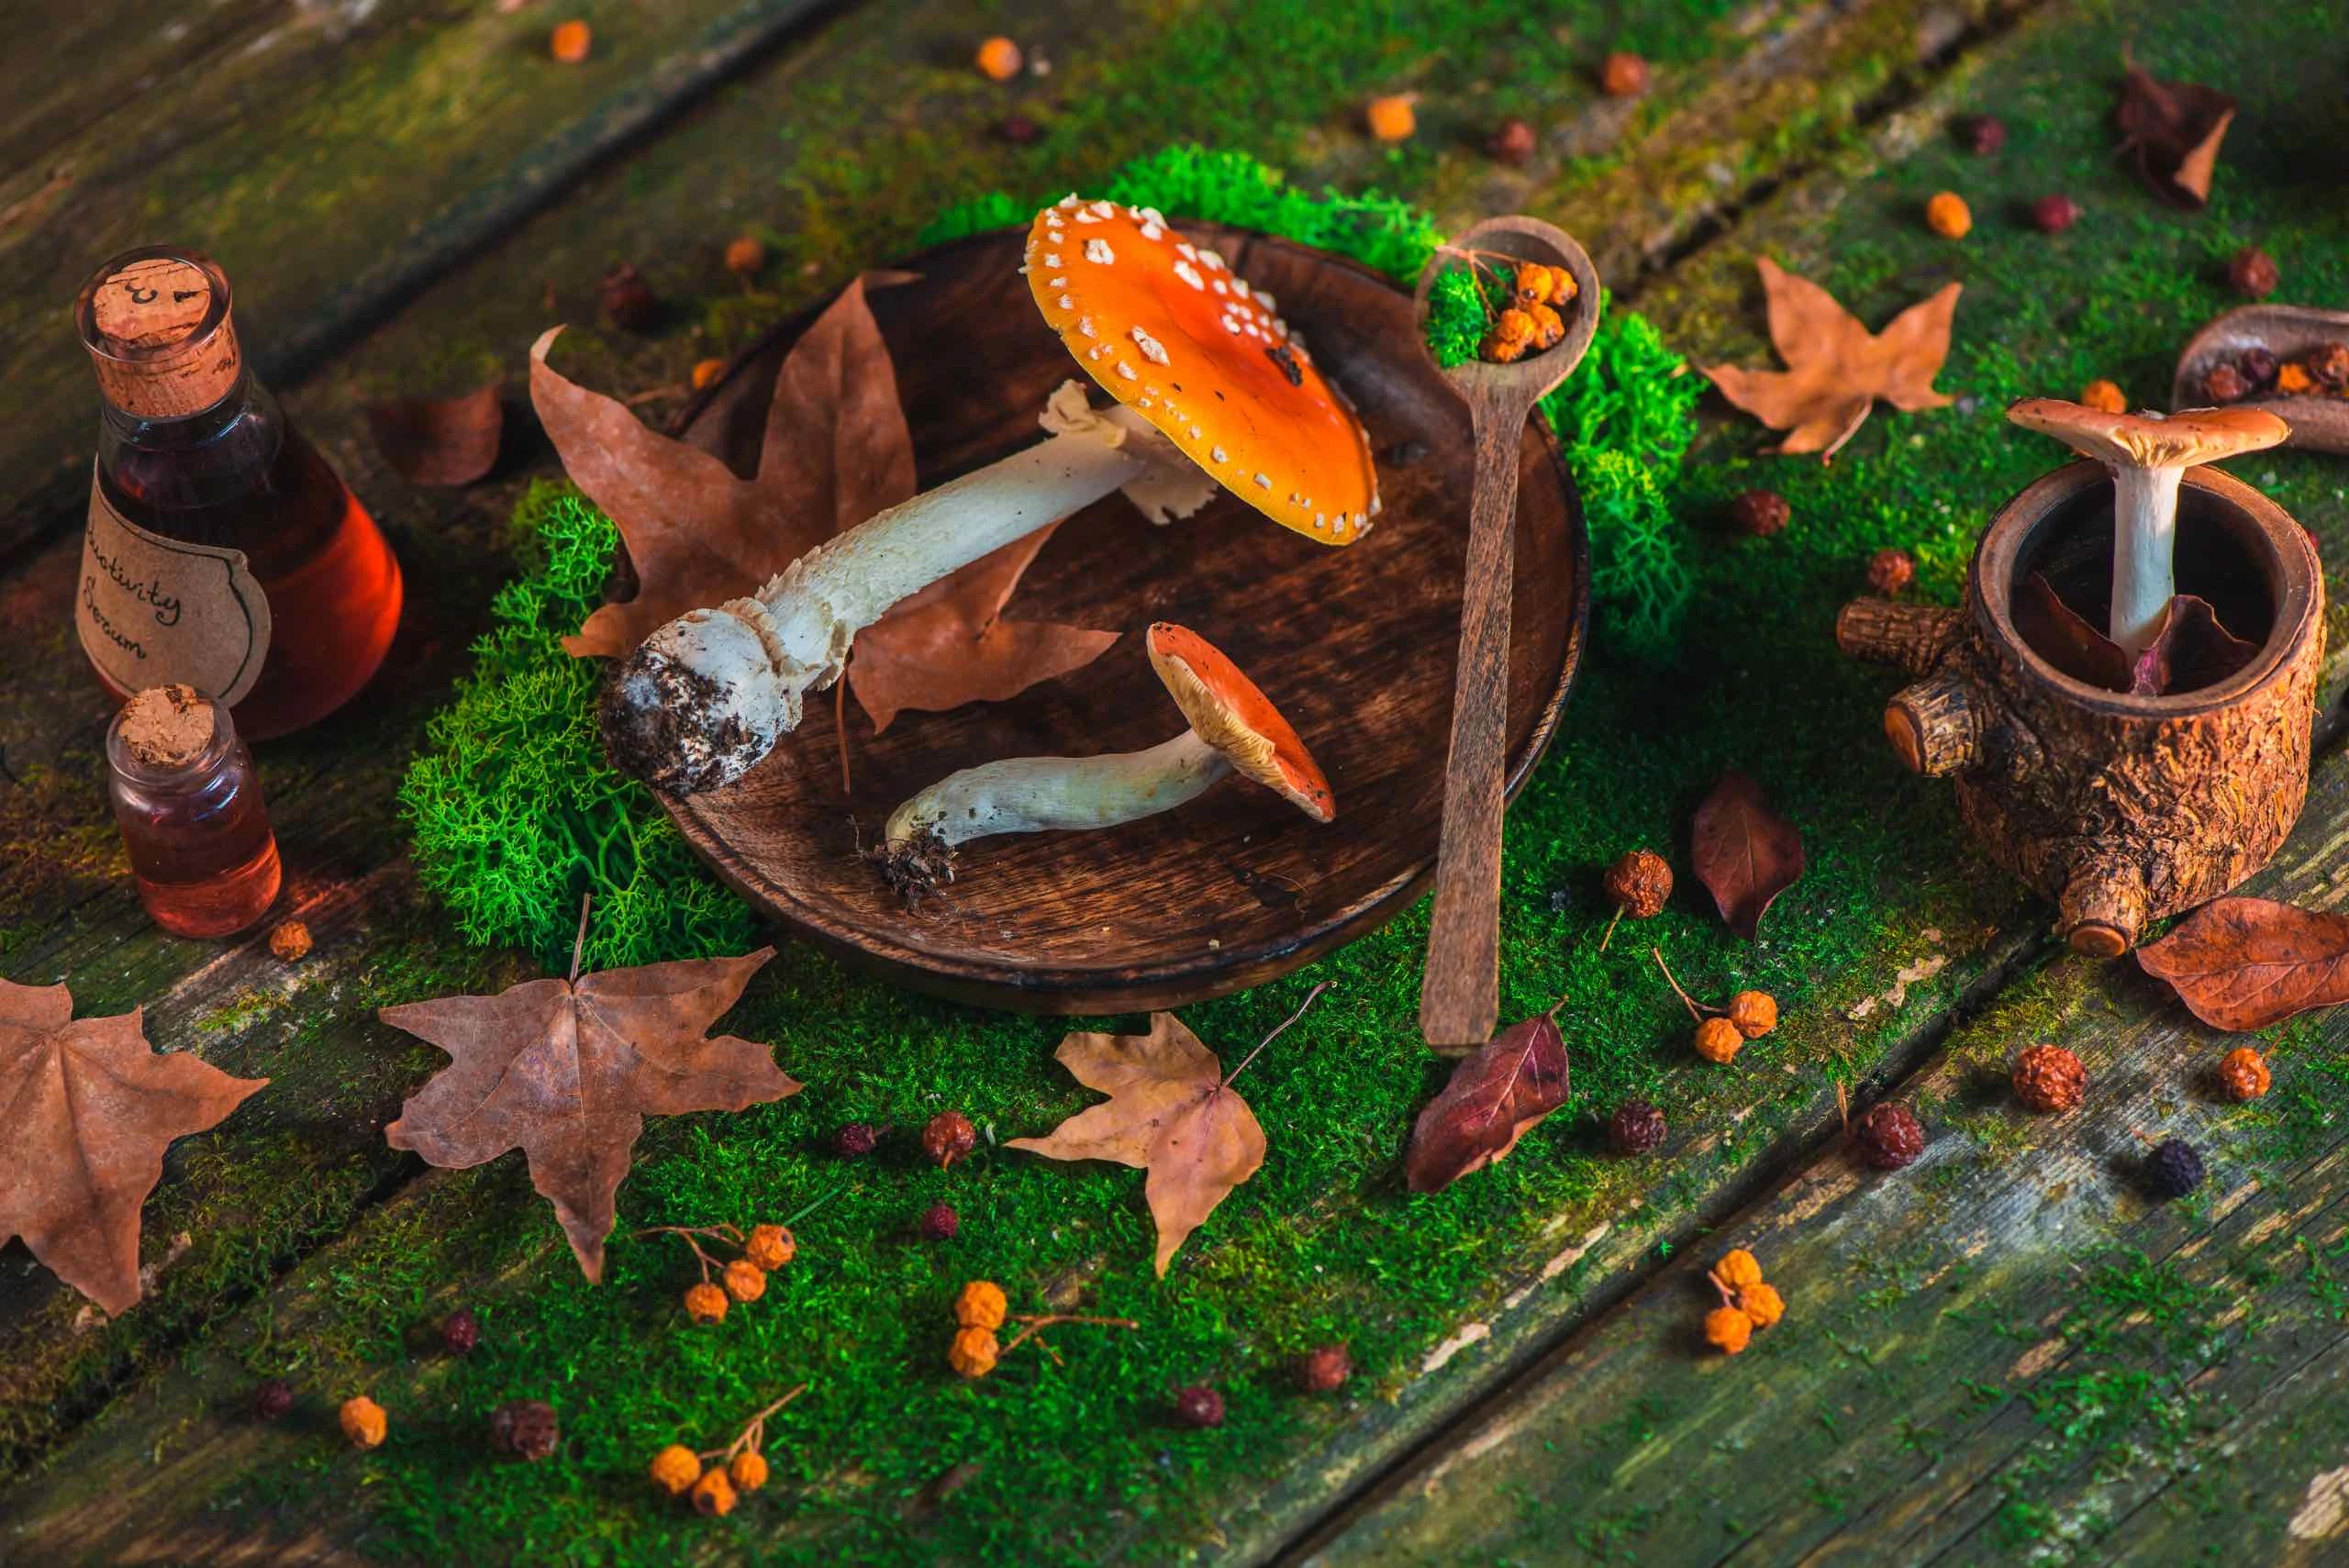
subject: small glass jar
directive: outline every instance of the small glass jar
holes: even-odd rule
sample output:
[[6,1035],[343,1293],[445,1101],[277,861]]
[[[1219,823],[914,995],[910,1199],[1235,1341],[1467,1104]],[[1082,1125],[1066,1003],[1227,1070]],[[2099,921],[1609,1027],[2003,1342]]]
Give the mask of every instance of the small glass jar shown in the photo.
[[118,712],[106,734],[110,798],[142,903],[158,925],[178,935],[200,938],[224,937],[249,929],[265,915],[281,888],[281,865],[254,765],[224,706],[184,684],[151,687],[139,693]]

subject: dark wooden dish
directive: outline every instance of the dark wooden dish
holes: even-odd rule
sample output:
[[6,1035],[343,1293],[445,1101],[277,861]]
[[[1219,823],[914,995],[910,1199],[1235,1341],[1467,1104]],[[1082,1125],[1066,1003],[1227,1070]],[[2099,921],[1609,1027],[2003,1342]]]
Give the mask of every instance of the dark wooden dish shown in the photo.
[[[812,701],[803,728],[734,786],[665,805],[694,848],[751,902],[818,944],[911,987],[967,1002],[1041,1013],[1115,1013],[1178,1006],[1269,981],[1376,927],[1408,906],[1429,877],[1438,840],[1473,454],[1467,412],[1419,347],[1410,296],[1364,268],[1285,241],[1200,223],[1179,226],[1276,298],[1333,383],[1358,406],[1378,458],[1385,510],[1366,540],[1344,550],[1313,544],[1225,495],[1190,520],[1155,528],[1115,496],[1068,520],[1028,573],[1008,612],[1126,632],[1094,665],[1005,703],[900,716],[882,735],[847,701],[853,794],[843,797],[832,704]],[[1238,779],[1173,812],[1114,829],[985,839],[965,846],[945,897],[909,913],[859,854],[898,801],[952,771],[996,758],[1136,750],[1178,734],[1183,721],[1148,666],[1139,634],[1156,618],[1189,625],[1223,648],[1282,706],[1330,776],[1340,814],[1324,827]],[[1002,232],[952,243],[908,261],[919,283],[874,291],[874,308],[893,352],[925,487],[1041,439],[1034,418],[1052,387],[1081,372],[1040,317],[1019,274],[1020,235]],[[1536,420],[1521,442],[1507,740],[1512,795],[1547,747],[1580,657],[1588,603],[1586,543],[1575,489],[1545,427]],[[753,463],[777,365],[802,326],[795,322],[740,359],[712,395],[690,409],[686,435],[746,472]]]
[[[2208,406],[2210,400],[2203,391],[2204,379],[2218,361],[2232,360],[2250,348],[2265,347],[2281,361],[2292,360],[2322,343],[2349,341],[2349,313],[2299,306],[2263,304],[2242,306],[2223,313],[2199,329],[2180,353],[2173,384],[2172,410]],[[2243,399],[2232,406],[2268,410],[2292,428],[2285,446],[2330,452],[2349,452],[2349,400],[2324,394],[2268,395]]]

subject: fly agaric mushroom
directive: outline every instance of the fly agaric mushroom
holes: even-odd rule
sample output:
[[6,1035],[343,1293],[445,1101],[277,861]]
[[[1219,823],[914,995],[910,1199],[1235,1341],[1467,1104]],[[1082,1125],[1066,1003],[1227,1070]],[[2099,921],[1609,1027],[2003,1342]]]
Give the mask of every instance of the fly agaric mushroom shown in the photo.
[[2062,440],[2080,453],[2103,462],[2112,474],[2117,497],[2110,637],[2133,662],[2158,635],[2167,606],[2176,594],[2173,562],[2179,484],[2185,469],[2277,445],[2289,437],[2289,426],[2271,413],[2243,408],[2187,410],[2175,415],[2111,413],[2059,399],[2037,398],[2018,401],[2008,411],[2010,421]]
[[1279,795],[1319,823],[1334,818],[1334,795],[1308,751],[1271,701],[1222,652],[1186,628],[1160,621],[1150,628],[1145,643],[1153,668],[1190,725],[1180,736],[1144,751],[1080,758],[1041,757],[1003,760],[956,772],[904,802],[890,815],[879,859],[885,879],[909,898],[952,874],[952,851],[969,840],[1001,834],[1111,827],[1166,811],[1197,797],[1234,770]]
[[601,720],[609,753],[623,770],[670,794],[695,794],[738,779],[799,723],[804,695],[840,678],[854,635],[906,595],[1120,488],[1155,522],[1193,513],[1215,494],[1199,471],[1275,521],[1327,545],[1353,543],[1380,510],[1368,438],[1264,295],[1232,274],[1221,258],[1182,239],[1155,210],[1068,196],[1035,218],[1022,266],[1041,311],[1084,368],[1120,405],[1097,414],[1074,381],[1055,392],[1040,421],[1052,438],[885,511],[802,556],[751,596],[685,614],[653,633],[623,665],[602,700]]

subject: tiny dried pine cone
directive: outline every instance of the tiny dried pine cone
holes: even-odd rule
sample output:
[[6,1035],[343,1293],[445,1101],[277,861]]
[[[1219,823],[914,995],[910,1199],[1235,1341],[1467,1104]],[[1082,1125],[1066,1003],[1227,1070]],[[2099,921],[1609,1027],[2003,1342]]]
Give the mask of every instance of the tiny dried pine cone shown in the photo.
[[1672,895],[1675,876],[1667,861],[1648,850],[1634,850],[1620,856],[1609,866],[1602,878],[1603,889],[1609,900],[1626,914],[1644,920],[1661,912]]
[[1741,493],[1731,504],[1730,517],[1738,531],[1753,537],[1772,537],[1783,532],[1790,521],[1791,508],[1783,496],[1772,491],[1754,489]]
[[1342,1345],[1332,1345],[1314,1351],[1301,1359],[1297,1365],[1297,1380],[1303,1390],[1311,1393],[1328,1393],[1339,1388],[1351,1377],[1353,1368],[1347,1348]]
[[559,1419],[551,1405],[542,1400],[514,1400],[501,1406],[491,1414],[490,1439],[494,1450],[536,1462],[552,1456],[560,1441]]
[[922,1146],[927,1156],[941,1168],[947,1168],[972,1152],[978,1141],[975,1129],[966,1116],[956,1110],[940,1112],[928,1122],[921,1136]]
[[1650,1152],[1664,1143],[1667,1130],[1666,1120],[1661,1110],[1650,1102],[1632,1100],[1623,1104],[1610,1118],[1608,1134],[1609,1145],[1618,1154],[1633,1155]]
[[1922,1124],[1908,1107],[1895,1102],[1886,1102],[1870,1108],[1854,1127],[1854,1138],[1861,1156],[1867,1164],[1881,1170],[1899,1170],[1913,1162],[1925,1148],[1926,1137]]
[[2239,1046],[2226,1053],[2218,1067],[2220,1082],[2231,1098],[2240,1102],[2259,1098],[2268,1092],[2273,1079],[2266,1061],[2255,1050]]
[[1914,580],[1916,571],[1914,559],[1905,550],[1894,547],[1876,550],[1868,561],[1865,576],[1870,587],[1880,595],[1894,596],[1903,593]]
[[2061,1113],[2076,1107],[2084,1097],[2087,1078],[2085,1067],[2075,1053],[2060,1046],[2039,1044],[2025,1049],[2018,1055],[2011,1073],[2013,1089],[2019,1101],[2029,1110],[2043,1113]]

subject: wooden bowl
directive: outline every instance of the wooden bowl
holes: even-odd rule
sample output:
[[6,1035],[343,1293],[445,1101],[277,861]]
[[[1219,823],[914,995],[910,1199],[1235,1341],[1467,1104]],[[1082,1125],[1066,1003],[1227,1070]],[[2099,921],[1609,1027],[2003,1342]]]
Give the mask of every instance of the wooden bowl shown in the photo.
[[[1327,376],[1358,406],[1378,459],[1385,509],[1363,543],[1333,550],[1288,531],[1227,495],[1190,519],[1157,528],[1115,495],[1070,518],[1030,567],[1006,614],[1123,631],[1119,642],[1089,667],[1002,703],[900,716],[878,737],[852,697],[845,704],[853,786],[844,796],[833,704],[818,696],[800,729],[735,785],[664,805],[695,849],[748,900],[818,944],[911,987],[965,1002],[1040,1013],[1115,1013],[1175,1006],[1269,981],[1375,928],[1407,907],[1431,873],[1442,806],[1472,458],[1468,415],[1420,350],[1409,295],[1357,265],[1273,238],[1176,220],[1278,301]],[[1137,750],[1179,734],[1184,721],[1148,666],[1141,633],[1159,618],[1189,626],[1226,651],[1284,710],[1330,776],[1339,815],[1324,827],[1236,777],[1171,813],[1104,831],[1001,837],[965,844],[943,896],[909,911],[861,855],[897,802],[952,771],[997,758]],[[956,241],[905,263],[921,281],[873,292],[873,306],[891,349],[926,488],[1041,438],[1034,418],[1055,385],[1083,374],[1039,316],[1019,274],[1019,231]],[[1520,786],[1552,737],[1582,649],[1588,602],[1587,548],[1575,488],[1543,422],[1532,420],[1521,445],[1508,731],[1509,791]],[[728,379],[690,410],[686,439],[752,469],[778,364],[812,312],[736,361]]]
[[[2323,343],[2349,341],[2349,312],[2287,305],[2258,304],[2234,308],[2210,320],[2189,340],[2179,355],[2172,392],[2172,410],[2210,406],[2202,388],[2205,376],[2221,361],[2232,361],[2249,348],[2266,348],[2280,361],[2291,360]],[[2231,406],[2255,408],[2274,413],[2291,428],[2287,447],[2331,452],[2349,452],[2349,398],[2320,395],[2273,395],[2243,399]]]

